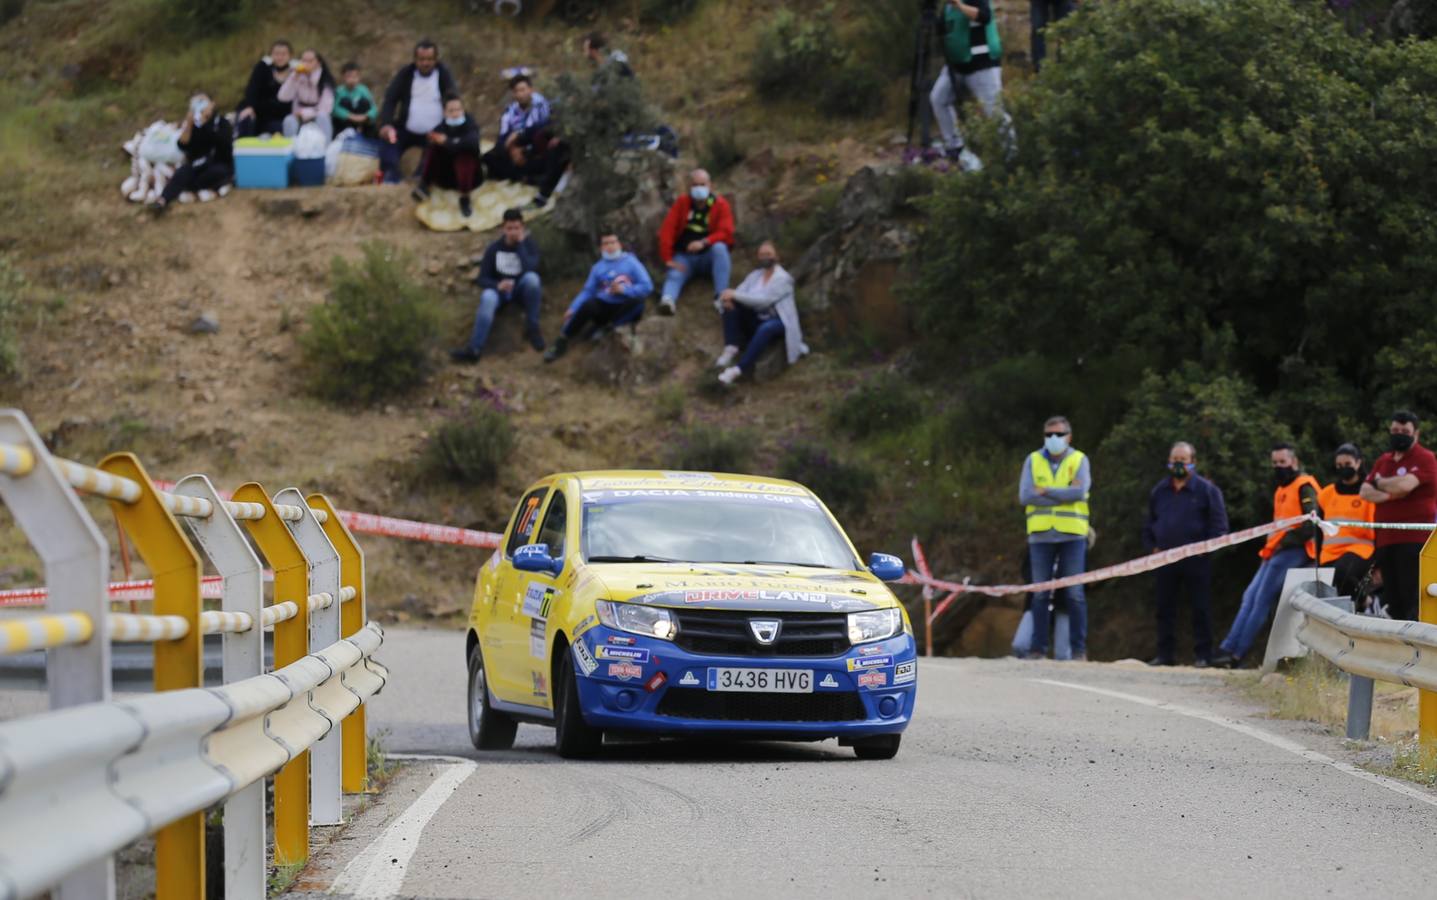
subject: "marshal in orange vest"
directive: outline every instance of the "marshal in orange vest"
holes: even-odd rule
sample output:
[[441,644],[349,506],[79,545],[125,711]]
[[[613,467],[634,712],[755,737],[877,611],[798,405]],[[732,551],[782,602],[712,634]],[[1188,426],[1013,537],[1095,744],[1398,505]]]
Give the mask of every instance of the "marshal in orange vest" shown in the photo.
[[[1335,536],[1324,536],[1320,564],[1327,565],[1346,553],[1353,553],[1364,559],[1370,559],[1374,551],[1374,529],[1343,525]],[[1335,483],[1323,487],[1319,493],[1319,503],[1324,518],[1373,522],[1375,517],[1375,504],[1365,500],[1356,494],[1339,494]],[[1313,555],[1314,545],[1309,541],[1308,548],[1309,557]]]
[[[1315,491],[1319,489],[1319,484],[1313,476],[1304,473],[1297,476],[1290,484],[1276,488],[1273,501],[1273,521],[1299,516],[1303,515],[1300,496],[1303,485],[1311,485]],[[1299,526],[1292,526],[1272,534],[1259,553],[1260,558],[1267,559],[1274,554],[1283,536]],[[1312,551],[1310,544],[1308,551],[1310,557]]]

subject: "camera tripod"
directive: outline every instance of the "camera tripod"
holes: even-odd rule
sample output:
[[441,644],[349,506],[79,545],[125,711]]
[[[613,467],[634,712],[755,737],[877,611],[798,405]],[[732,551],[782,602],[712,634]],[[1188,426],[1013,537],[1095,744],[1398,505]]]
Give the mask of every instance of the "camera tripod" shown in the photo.
[[921,146],[927,148],[931,139],[932,113],[927,98],[932,85],[928,74],[930,53],[937,25],[939,0],[918,0],[919,16],[915,29],[906,139],[906,145],[912,148],[915,125],[920,127]]

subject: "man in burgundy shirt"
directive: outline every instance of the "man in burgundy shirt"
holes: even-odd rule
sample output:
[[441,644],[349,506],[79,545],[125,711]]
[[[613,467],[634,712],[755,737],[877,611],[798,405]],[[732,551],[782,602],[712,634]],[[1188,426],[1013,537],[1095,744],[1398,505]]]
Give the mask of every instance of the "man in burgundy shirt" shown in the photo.
[[1379,457],[1360,491],[1361,497],[1375,504],[1375,551],[1373,560],[1383,577],[1383,599],[1393,620],[1415,620],[1418,614],[1420,553],[1430,532],[1426,530],[1394,530],[1381,528],[1380,524],[1402,522],[1432,524],[1437,517],[1437,459],[1432,452],[1418,443],[1418,418],[1410,412],[1400,411],[1393,414],[1389,430],[1390,451]]

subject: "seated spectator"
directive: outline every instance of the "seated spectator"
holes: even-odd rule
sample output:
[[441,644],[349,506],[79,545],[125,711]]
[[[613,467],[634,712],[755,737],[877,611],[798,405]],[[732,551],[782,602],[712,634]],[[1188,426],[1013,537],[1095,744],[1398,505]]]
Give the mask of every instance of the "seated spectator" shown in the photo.
[[592,267],[585,284],[566,312],[559,336],[544,357],[545,362],[552,362],[566,353],[569,339],[580,335],[587,326],[592,325],[598,331],[637,320],[642,314],[646,297],[653,292],[653,283],[646,269],[636,256],[625,251],[617,233],[605,230],[600,239],[601,259]]
[[551,123],[551,110],[547,99],[533,89],[531,78],[525,74],[517,74],[510,81],[510,88],[514,98],[501,117],[499,138],[494,147],[483,157],[490,178],[535,183],[539,189],[534,201],[536,207],[545,206],[569,163],[570,153],[568,146],[559,139]]
[[606,36],[602,32],[594,31],[585,36],[582,46],[582,53],[588,59],[595,69],[594,80],[598,81],[601,72],[605,71],[606,67],[611,68],[618,77],[633,77],[634,73],[626,55],[621,50],[609,50]]
[[509,209],[503,213],[502,236],[486,248],[477,279],[481,294],[472,332],[466,345],[450,353],[455,362],[474,363],[479,361],[497,312],[501,305],[517,299],[523,306],[525,314],[525,336],[535,350],[545,350],[545,343],[540,328],[541,281],[538,272],[539,250],[532,238],[527,235],[521,210]]
[[355,62],[350,61],[342,67],[342,83],[334,90],[334,107],[331,115],[333,132],[337,134],[351,128],[368,137],[375,137],[378,108],[368,87],[361,83],[361,67]]
[[268,56],[261,58],[252,69],[236,118],[236,135],[242,137],[280,133],[286,116],[291,113],[291,104],[278,98],[279,89],[289,76],[293,49],[287,40],[277,40],[272,45]]
[[420,166],[420,182],[411,195],[419,202],[427,201],[429,188],[434,185],[458,191],[460,195],[459,204],[461,215],[467,217],[473,212],[469,194],[484,181],[480,153],[480,135],[477,123],[467,116],[462,99],[456,93],[444,97],[444,119],[428,136],[429,143]]
[[[1324,518],[1356,521],[1370,523],[1374,521],[1376,505],[1360,495],[1360,489],[1367,475],[1361,453],[1354,444],[1347,443],[1336,448],[1334,464],[1337,480],[1319,490],[1318,501]],[[1356,589],[1370,569],[1374,552],[1374,531],[1371,527],[1341,526],[1336,535],[1324,534],[1318,565],[1334,567],[1334,584],[1340,595],[1355,597]]]
[[734,222],[730,206],[725,199],[712,193],[709,174],[704,169],[695,169],[690,175],[689,191],[677,199],[668,211],[659,233],[659,251],[667,270],[658,310],[665,315],[674,315],[677,300],[687,282],[697,274],[711,274],[716,299],[729,287],[730,267],[730,251],[734,238]]
[[201,201],[212,200],[216,192],[226,191],[233,180],[234,170],[231,125],[226,118],[216,115],[215,103],[205,94],[200,93],[191,98],[189,109],[183,121],[178,143],[186,158],[165,186],[161,196],[150,207],[157,212],[164,212],[182,193],[195,192]]
[[290,113],[283,119],[283,134],[291,138],[297,135],[301,127],[307,124],[315,124],[325,134],[326,144],[333,138],[331,117],[334,105],[334,81],[322,59],[314,49],[306,49],[296,64],[292,65],[290,74],[278,91],[278,99],[292,103]]
[[794,292],[794,279],[779,263],[776,248],[772,242],[766,241],[759,246],[757,254],[758,268],[748,275],[738,288],[724,290],[720,295],[725,345],[715,364],[722,370],[717,379],[724,385],[731,385],[742,375],[752,375],[755,365],[762,354],[773,341],[783,338],[788,365],[792,365],[809,352],[802,338]]
[[403,153],[411,147],[426,147],[431,141],[430,135],[444,120],[444,97],[458,92],[457,84],[446,66],[439,62],[439,50],[432,41],[422,40],[415,46],[413,62],[398,71],[387,87],[379,116],[380,137],[383,142],[381,164],[387,184],[401,181],[399,166]]

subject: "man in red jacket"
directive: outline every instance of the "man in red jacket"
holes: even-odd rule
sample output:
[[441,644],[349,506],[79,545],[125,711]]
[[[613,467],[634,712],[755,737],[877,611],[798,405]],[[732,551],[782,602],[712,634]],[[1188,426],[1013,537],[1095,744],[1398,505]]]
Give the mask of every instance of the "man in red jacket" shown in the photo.
[[659,233],[660,254],[667,270],[659,305],[660,314],[671,315],[675,314],[676,302],[685,284],[695,275],[708,274],[712,277],[715,299],[728,288],[731,268],[730,251],[734,238],[733,216],[728,201],[712,192],[709,175],[704,169],[695,169],[690,175],[688,193],[678,198],[668,212]]

